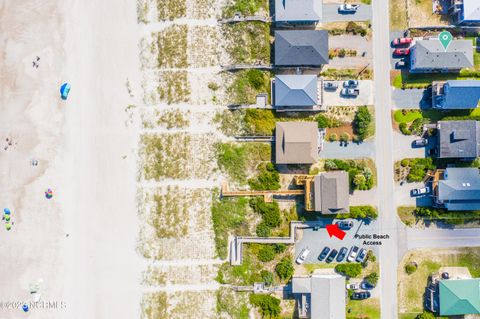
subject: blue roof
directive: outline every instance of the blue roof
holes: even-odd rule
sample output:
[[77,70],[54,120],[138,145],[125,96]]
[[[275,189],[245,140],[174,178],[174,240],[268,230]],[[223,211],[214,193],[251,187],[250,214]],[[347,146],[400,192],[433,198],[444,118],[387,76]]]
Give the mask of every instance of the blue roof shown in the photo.
[[450,80],[445,84],[444,89],[444,95],[437,97],[435,101],[435,106],[439,108],[448,109],[471,109],[477,107],[480,99],[480,81],[474,80]]
[[274,98],[274,102],[275,106],[312,106],[317,105],[318,98],[317,75],[278,75],[275,77]]
[[444,180],[440,180],[438,184],[438,200],[444,202],[445,206],[448,210],[480,210],[480,178],[479,169],[475,168],[446,168],[444,175]]

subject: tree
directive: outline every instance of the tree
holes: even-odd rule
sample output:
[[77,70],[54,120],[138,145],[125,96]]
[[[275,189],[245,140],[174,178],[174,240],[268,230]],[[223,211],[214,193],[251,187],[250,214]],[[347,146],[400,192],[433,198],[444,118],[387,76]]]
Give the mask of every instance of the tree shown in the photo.
[[265,222],[261,222],[257,225],[256,230],[256,232],[257,236],[262,237],[269,237],[271,233],[271,229],[267,224],[266,226]]
[[356,175],[355,176],[353,182],[356,187],[356,188],[361,189],[364,187],[367,180],[366,177],[362,174],[358,174]]
[[417,269],[416,265],[413,263],[408,263],[405,267],[405,272],[409,275],[414,273]]
[[365,277],[366,283],[367,281],[370,285],[375,287],[377,285],[379,277],[377,273],[376,272],[372,272],[372,273]]
[[366,106],[362,106],[360,107],[359,107],[355,115],[353,123],[355,132],[362,140],[368,137],[369,129],[370,125],[372,121],[372,117],[367,107]]
[[280,177],[278,172],[275,167],[272,163],[268,163],[264,166],[260,167],[260,171],[256,178],[249,179],[248,183],[252,189],[257,190],[275,190],[280,189],[281,185],[280,184]]
[[344,275],[351,278],[356,277],[361,274],[362,270],[362,267],[360,263],[351,263],[349,264],[339,264],[335,267],[335,271]]
[[435,319],[435,317],[432,313],[424,311],[423,313],[416,316],[415,319]]
[[263,262],[267,262],[272,261],[275,257],[276,254],[275,249],[272,245],[264,245],[258,252],[258,256],[259,260]]
[[260,309],[260,312],[263,318],[275,318],[281,313],[280,300],[276,298],[269,295],[259,294],[250,294],[249,299],[251,304]]
[[282,280],[286,280],[290,279],[294,272],[294,268],[291,260],[289,256],[282,258],[278,264],[276,265],[275,270],[277,274]]
[[317,123],[319,128],[328,128],[329,126],[329,122],[330,122],[329,118],[328,118],[324,115],[323,114],[319,114],[316,118]]

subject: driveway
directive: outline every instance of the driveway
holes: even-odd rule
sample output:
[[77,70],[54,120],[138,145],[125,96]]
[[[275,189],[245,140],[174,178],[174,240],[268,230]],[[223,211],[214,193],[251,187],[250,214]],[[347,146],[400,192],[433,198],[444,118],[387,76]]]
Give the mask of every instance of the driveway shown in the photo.
[[323,261],[321,262],[317,259],[323,248],[327,246],[338,251],[343,247],[347,247],[350,251],[351,247],[355,245],[362,248],[368,249],[372,249],[376,254],[378,250],[378,245],[364,245],[364,241],[373,241],[373,239],[368,239],[354,238],[355,234],[361,237],[361,235],[368,235],[379,234],[377,225],[377,221],[373,221],[353,220],[354,224],[353,228],[346,232],[346,234],[343,240],[341,240],[335,237],[330,238],[326,230],[324,225],[334,223],[338,220],[326,219],[318,222],[323,226],[317,231],[312,230],[314,228],[304,229],[300,240],[295,245],[295,258],[298,256],[302,249],[309,247],[310,253],[305,262],[307,264],[313,264],[326,263]]
[[345,34],[346,35],[333,36],[329,37],[329,49],[342,49],[357,50],[357,56],[353,57],[342,57],[344,58],[337,57],[330,59],[328,67],[331,68],[362,68],[372,63],[373,54],[372,53],[372,41],[366,38],[359,35],[355,35]]
[[332,22],[355,21],[366,21],[371,20],[372,16],[372,11],[370,5],[361,4],[356,13],[354,14],[340,14],[338,11],[339,4],[323,4],[323,15],[322,22],[326,23],[327,22]]
[[388,44],[390,48],[390,60],[391,68],[392,70],[396,69],[396,62],[398,61],[405,60],[403,61],[408,60],[403,57],[395,57],[393,56],[393,52],[396,47],[394,47],[391,45],[393,40],[396,38],[399,38],[404,37],[404,32],[402,31],[394,31],[389,33],[389,42]]
[[408,89],[404,90],[400,89],[392,89],[392,109],[416,109],[425,108],[431,105],[431,100],[429,100],[428,91],[421,89]]
[[375,153],[375,147],[373,141],[366,141],[360,144],[350,143],[346,146],[341,146],[339,142],[329,142],[325,141],[323,145],[323,149],[320,153],[320,158],[327,158],[350,159],[370,157],[373,158]]
[[420,182],[421,183],[405,183],[401,186],[398,182],[395,186],[395,201],[396,207],[403,206],[431,207],[433,203],[432,198],[428,196],[412,197],[410,193],[412,189],[425,187],[425,184]]
[[344,97],[340,95],[340,92],[343,87],[343,81],[335,81],[338,85],[338,89],[334,91],[330,90],[323,90],[323,104],[327,106],[354,106],[373,105],[373,82],[370,80],[360,80],[358,88],[361,91],[357,97]]
[[393,145],[396,145],[393,149],[393,157],[394,161],[398,161],[405,158],[422,158],[426,157],[427,153],[427,149],[423,147],[416,148],[412,147],[413,141],[420,138],[418,136],[410,135],[411,136],[404,135],[397,131],[393,131]]
[[354,191],[349,197],[349,200],[350,206],[358,206],[369,205],[376,206],[378,201],[377,194],[377,188],[375,187],[370,190],[361,191],[359,190]]

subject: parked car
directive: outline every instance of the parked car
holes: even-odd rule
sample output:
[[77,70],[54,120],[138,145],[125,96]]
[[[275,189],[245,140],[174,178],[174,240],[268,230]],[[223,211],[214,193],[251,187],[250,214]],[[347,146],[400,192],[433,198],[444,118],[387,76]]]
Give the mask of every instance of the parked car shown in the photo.
[[422,147],[428,145],[428,139],[424,138],[420,138],[422,139],[418,139],[413,142],[413,145],[417,147]]
[[395,64],[396,69],[398,69],[405,68],[406,66],[406,62],[402,60],[401,61],[397,61]]
[[449,273],[447,272],[443,272],[441,275],[443,280],[444,278],[446,280],[450,278]]
[[339,252],[338,257],[337,255],[336,261],[339,262],[343,261],[343,260],[345,257],[348,251],[349,250],[345,247],[342,247]]
[[341,13],[354,13],[358,10],[359,6],[358,4],[341,4],[338,8],[338,12]]
[[411,192],[411,196],[419,196],[428,194],[430,192],[430,188],[428,187],[422,187],[424,188],[412,189]]
[[318,257],[318,260],[321,261],[327,256],[330,251],[330,248],[326,246],[326,248],[325,246]]
[[359,89],[347,88],[345,88],[341,90],[341,94],[342,96],[346,96],[355,97],[359,95]]
[[329,90],[336,90],[338,87],[338,83],[329,81],[328,82],[324,82],[323,85],[324,89]]
[[404,45],[408,45],[412,43],[413,39],[408,37],[404,37],[400,38],[397,38],[392,41],[392,44],[395,46]]
[[406,56],[410,54],[410,49],[408,48],[398,48],[394,50],[393,54],[397,56]]
[[346,285],[346,289],[356,290],[360,289],[360,284],[358,283],[351,283]]
[[356,300],[362,300],[370,298],[371,296],[370,292],[366,291],[362,291],[358,292],[354,292],[352,295],[351,299]]
[[352,262],[354,261],[359,251],[359,247],[355,246],[354,245],[351,249],[349,254],[347,258],[347,261]]
[[336,249],[332,249],[326,260],[326,263],[329,263],[333,261],[336,256],[337,256],[338,252]]
[[372,285],[369,282],[365,281],[364,281],[360,284],[360,288],[366,290],[370,290],[376,287]]
[[340,229],[345,230],[350,230],[353,226],[353,221],[349,220],[343,220],[341,221],[337,221],[336,223]]
[[348,88],[357,88],[359,84],[358,80],[347,80],[343,82],[343,87]]
[[367,254],[367,250],[362,248],[358,254],[356,258],[356,261],[360,263],[362,263],[364,261]]
[[303,264],[305,261],[310,252],[309,248],[307,247],[302,250],[296,260],[296,263],[299,264]]

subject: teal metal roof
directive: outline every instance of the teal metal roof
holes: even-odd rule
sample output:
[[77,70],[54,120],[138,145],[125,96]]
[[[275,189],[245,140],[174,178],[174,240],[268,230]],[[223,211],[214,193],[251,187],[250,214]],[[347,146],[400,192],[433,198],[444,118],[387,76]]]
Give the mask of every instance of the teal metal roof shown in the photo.
[[454,280],[451,279],[447,280],[441,280],[439,284],[440,310],[440,315],[449,315],[480,314],[480,279],[468,279]]

